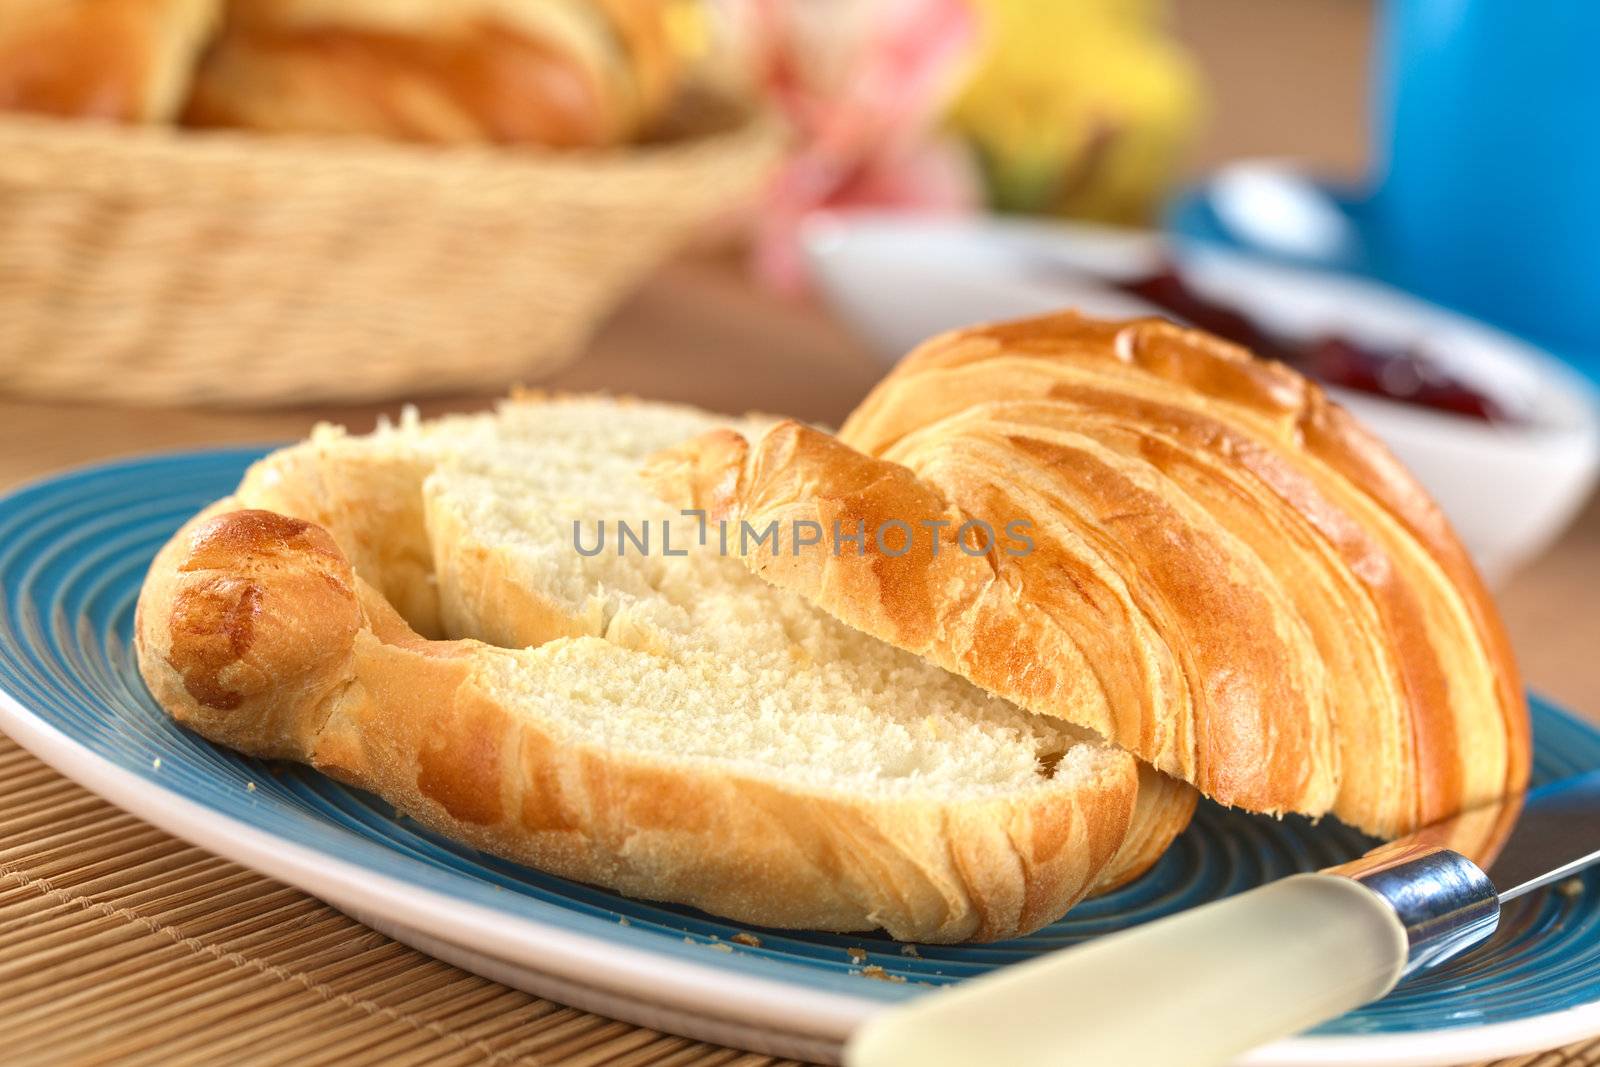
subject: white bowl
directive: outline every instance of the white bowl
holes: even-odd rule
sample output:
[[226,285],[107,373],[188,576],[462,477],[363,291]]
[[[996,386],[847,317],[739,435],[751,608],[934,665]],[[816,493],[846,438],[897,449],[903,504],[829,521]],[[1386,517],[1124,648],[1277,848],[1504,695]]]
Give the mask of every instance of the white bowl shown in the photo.
[[1376,283],[1346,276],[1288,267],[1225,251],[1169,246],[1158,234],[1075,224],[1000,219],[954,220],[869,214],[814,219],[804,234],[813,275],[833,309],[891,362],[934,333],[963,325],[1073,307],[1098,316],[1123,317],[1149,313],[1138,298],[1097,283],[1095,277],[1132,277],[1153,271],[1165,256],[1176,261],[1194,290],[1232,306],[1287,337],[1309,337],[1331,333],[1396,349],[1424,344],[1432,361],[1516,414],[1515,420],[1492,423],[1338,388],[1328,390],[1382,438],[1436,497],[1491,582],[1543,550],[1569,523],[1592,489],[1600,459],[1600,401],[1587,380],[1559,361],[1497,330]]

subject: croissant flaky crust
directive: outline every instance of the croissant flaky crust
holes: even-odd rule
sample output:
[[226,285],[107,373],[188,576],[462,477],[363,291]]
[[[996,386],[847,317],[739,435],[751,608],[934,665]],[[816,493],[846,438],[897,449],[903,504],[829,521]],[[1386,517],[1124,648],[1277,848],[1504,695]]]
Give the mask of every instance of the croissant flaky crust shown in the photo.
[[[803,594],[848,623],[927,658],[1024,707],[1087,727],[1218,801],[1258,812],[1331,813],[1371,833],[1392,836],[1524,786],[1531,758],[1527,709],[1503,628],[1469,558],[1436,505],[1378,441],[1298,373],[1209,336],[1154,320],[1112,324],[1067,314],[947,333],[916,350],[852,414],[837,437],[788,421],[753,442],[729,431],[709,434],[653,460],[649,474],[664,497],[721,519],[822,531],[818,544],[768,543],[745,558],[756,573]],[[1005,531],[1022,519],[1029,550]]]
[[898,938],[935,942],[1012,937],[1056,919],[1102,874],[1131,873],[1118,849],[1136,857],[1147,845],[1128,833],[1155,835],[1157,855],[1170,838],[1154,813],[1133,816],[1133,783],[1119,779],[1097,789],[1061,788],[942,804],[877,804],[835,793],[797,793],[782,783],[735,773],[694,773],[647,754],[574,744],[557,729],[522,711],[502,680],[508,673],[533,672],[527,652],[492,648],[474,640],[426,641],[360,578],[328,532],[314,524],[224,500],[194,519],[160,552],[139,603],[138,647],[142,672],[156,699],[183,725],[246,754],[296,760],[382,796],[416,820],[450,837],[552,873],[642,897],[690,904],[736,920],[764,925],[839,930],[886,928]]
[[[882,928],[902,939],[943,942],[1014,937],[1052,921],[1083,897],[1127,882],[1151,866],[1190,819],[1195,792],[1105,744],[1047,722],[1036,740],[1018,712],[941,671],[851,630],[710,552],[689,559],[581,557],[565,541],[564,508],[670,514],[637,479],[637,464],[654,450],[727,420],[666,405],[572,398],[511,401],[493,415],[459,417],[353,437],[330,429],[254,464],[234,493],[195,516],[157,553],[140,592],[134,629],[139,668],[155,700],[181,725],[250,756],[296,760],[379,795],[423,826],[516,861],[637,896],[692,905],[743,923],[846,931]],[[939,777],[963,738],[992,743],[987,756]],[[1026,761],[1025,776],[986,786],[994,755]],[[857,774],[847,750],[864,744],[875,773]],[[711,605],[683,626],[682,601]]]

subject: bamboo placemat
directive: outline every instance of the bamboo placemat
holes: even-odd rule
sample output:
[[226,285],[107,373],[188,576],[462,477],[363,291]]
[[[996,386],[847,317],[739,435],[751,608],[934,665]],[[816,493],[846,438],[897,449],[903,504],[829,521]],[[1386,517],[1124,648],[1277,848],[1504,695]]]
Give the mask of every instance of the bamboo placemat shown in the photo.
[[479,1064],[732,1064],[767,1067],[778,1061],[673,1037],[566,1008],[458,970],[400,945],[308,896],[166,835],[69,782],[0,735],[0,1060],[8,1064]]
[[[71,783],[0,735],[0,1062],[23,1065],[164,1064],[405,1064],[728,1065],[767,1067],[780,1062],[643,1029],[558,1005],[444,965],[376,933],[313,898],[168,836]],[[1566,1049],[1502,1062],[1497,1067],[1586,1067],[1600,1063],[1600,1039]]]

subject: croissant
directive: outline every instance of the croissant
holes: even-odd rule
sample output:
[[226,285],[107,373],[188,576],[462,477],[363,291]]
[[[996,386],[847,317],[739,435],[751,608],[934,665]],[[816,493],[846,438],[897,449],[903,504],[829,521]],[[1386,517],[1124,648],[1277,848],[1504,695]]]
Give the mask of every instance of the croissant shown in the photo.
[[1525,785],[1531,752],[1526,704],[1502,626],[1469,558],[1436,505],[1376,439],[1298,373],[1207,335],[1155,320],[1114,323],[1066,314],[957,331],[926,343],[903,361],[850,416],[837,437],[788,421],[753,440],[724,429],[653,459],[649,477],[668,500],[758,528],[813,522],[822,537],[745,552],[746,565],[778,586],[797,591],[849,624],[926,658],[1027,709],[1082,725],[1219,802],[1258,812],[1330,813],[1368,832],[1391,837]]
[[675,86],[676,59],[667,36],[665,0],[470,0],[446,5],[422,0],[231,0],[226,29],[201,66],[183,120],[191,125],[236,127],[271,132],[357,134],[436,143],[522,143],[569,147],[608,145],[634,135],[664,108]]
[[187,92],[192,68],[217,18],[220,0],[5,0],[0,5],[0,110],[29,111],[74,118],[94,118],[126,122],[151,122],[172,119]]
[[574,516],[670,518],[637,475],[646,454],[729,420],[668,405],[573,398],[509,402],[495,414],[407,424],[358,438],[329,430],[256,463],[233,494],[193,518],[157,555],[140,593],[134,631],[140,669],[154,697],[177,721],[214,741],[256,756],[299,760],[379,795],[430,829],[552,873],[761,925],[888,932],[899,938],[940,942],[1010,937],[1054,920],[1083,896],[1125,883],[1151,866],[1190,819],[1195,792],[1063,722],[1026,713],[907,653],[860,634],[702,545],[665,554],[580,554],[569,539]]

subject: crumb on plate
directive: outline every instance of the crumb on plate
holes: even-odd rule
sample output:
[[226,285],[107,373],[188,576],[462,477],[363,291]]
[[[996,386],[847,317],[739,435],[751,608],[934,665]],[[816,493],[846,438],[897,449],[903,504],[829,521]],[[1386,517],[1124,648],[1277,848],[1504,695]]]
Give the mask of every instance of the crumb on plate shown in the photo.
[[901,976],[888,973],[883,967],[874,964],[866,966],[859,973],[863,977],[875,980],[904,984],[907,980]]

